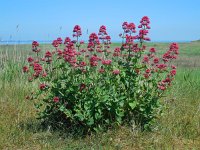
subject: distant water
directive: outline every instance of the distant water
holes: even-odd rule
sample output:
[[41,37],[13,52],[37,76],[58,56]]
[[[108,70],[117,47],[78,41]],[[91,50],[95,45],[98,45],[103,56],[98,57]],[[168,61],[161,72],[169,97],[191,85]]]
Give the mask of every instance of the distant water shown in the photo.
[[[32,40],[27,40],[25,41],[0,41],[0,45],[8,45],[23,44],[32,44]],[[164,43],[170,43],[174,42],[181,43],[188,43],[192,41],[182,40],[178,41],[174,40],[173,42],[173,40],[167,41],[158,41],[154,40],[156,41],[151,41],[149,42]],[[52,43],[52,41],[42,40],[37,41],[41,44],[48,44]],[[121,43],[121,41],[110,41],[113,43]]]
[[[33,41],[32,40],[29,40],[25,41],[0,41],[0,45],[9,45],[22,44],[32,44]],[[38,41],[39,43],[44,44],[48,44],[52,42],[53,41]]]

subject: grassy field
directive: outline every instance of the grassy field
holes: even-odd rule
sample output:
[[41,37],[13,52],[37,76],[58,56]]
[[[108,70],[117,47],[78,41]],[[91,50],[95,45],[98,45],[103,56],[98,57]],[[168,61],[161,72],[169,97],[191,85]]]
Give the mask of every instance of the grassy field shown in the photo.
[[[145,149],[149,150],[158,149],[158,150],[165,149],[169,150],[174,149],[180,150],[191,149],[196,150],[200,148],[200,71],[200,42],[192,42],[190,43],[180,43],[180,55],[178,59],[175,63],[178,67],[178,70],[174,85],[166,94],[162,101],[165,105],[163,116],[157,119],[157,124],[152,132],[142,132],[134,130],[130,127],[123,126],[115,129],[111,129],[105,133],[94,134],[81,137],[77,134],[70,133],[65,130],[61,131],[53,131],[43,128],[39,125],[39,121],[35,119],[35,110],[32,102],[25,99],[31,88],[24,79],[21,69],[24,64],[26,57],[31,54],[31,45],[0,45],[0,126],[0,149],[14,149],[28,149],[32,150],[41,149],[59,149],[63,150],[78,149],[97,149],[108,150]],[[148,47],[154,46],[160,55],[168,48],[169,43],[147,43]],[[51,49],[51,45],[40,45],[43,50]],[[112,44],[113,47],[120,45],[118,44]]]

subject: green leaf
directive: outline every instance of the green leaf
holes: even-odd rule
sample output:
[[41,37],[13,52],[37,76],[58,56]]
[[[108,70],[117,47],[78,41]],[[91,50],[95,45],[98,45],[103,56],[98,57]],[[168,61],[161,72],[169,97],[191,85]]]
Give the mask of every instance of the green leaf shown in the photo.
[[63,106],[64,105],[60,106],[59,110],[63,112],[65,111],[65,107]]
[[87,123],[89,126],[93,125],[94,123],[94,119],[92,118],[90,118]]
[[64,112],[67,117],[73,118],[72,113],[72,111],[67,109],[66,108]]
[[130,102],[129,105],[131,108],[132,109],[134,109],[137,105],[136,101],[132,101],[134,102]]

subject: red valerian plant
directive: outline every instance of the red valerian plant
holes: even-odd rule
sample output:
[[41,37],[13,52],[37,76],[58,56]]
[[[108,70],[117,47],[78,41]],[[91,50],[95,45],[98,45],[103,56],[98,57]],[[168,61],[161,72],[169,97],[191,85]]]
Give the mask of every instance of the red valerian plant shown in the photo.
[[171,65],[171,61],[177,58],[179,48],[177,43],[172,43],[166,53],[160,59],[156,54],[157,50],[154,47],[148,48],[144,45],[144,41],[149,41],[148,33],[150,28],[150,19],[146,16],[142,18],[138,27],[140,29],[138,34],[136,34],[136,27],[134,23],[124,22],[122,26],[123,32],[119,35],[122,39],[122,43],[121,47],[110,48],[111,42],[111,38],[107,32],[106,26],[102,25],[99,30],[99,34],[93,33],[90,34],[88,43],[84,44],[84,42],[79,39],[82,34],[81,27],[77,24],[73,30],[74,41],[67,36],[64,41],[60,38],[55,39],[52,44],[55,50],[51,51],[49,50],[44,53],[44,57],[40,58],[38,54],[40,50],[38,42],[34,41],[32,45],[33,52],[36,52],[36,57],[28,57],[29,66],[24,66],[23,71],[28,77],[28,81],[38,83],[38,88],[30,97],[35,100],[35,105],[39,110],[39,118],[46,122],[55,124],[64,123],[71,126],[82,127],[85,132],[102,129],[106,129],[114,125],[119,125],[133,121],[142,129],[149,129],[158,114],[160,106],[159,100],[162,96],[164,92],[172,83],[176,74],[176,67]]

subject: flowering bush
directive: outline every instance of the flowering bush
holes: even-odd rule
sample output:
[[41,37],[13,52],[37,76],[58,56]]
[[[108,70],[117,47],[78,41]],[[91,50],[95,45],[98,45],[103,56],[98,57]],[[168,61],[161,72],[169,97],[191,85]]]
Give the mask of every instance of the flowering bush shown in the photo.
[[[134,23],[130,23],[124,22],[122,26],[123,32],[120,36],[122,39],[122,47],[110,48],[111,42],[111,38],[108,34],[105,26],[101,26],[98,34],[94,33],[90,34],[88,43],[84,44],[80,39],[82,34],[80,26],[75,25],[73,32],[74,41],[67,36],[64,41],[60,38],[54,40],[52,44],[55,50],[51,51],[46,51],[44,57],[39,57],[38,53],[40,52],[39,43],[35,41],[32,44],[32,49],[36,54],[35,58],[29,57],[27,60],[29,65],[23,67],[23,72],[27,74],[29,81],[38,84],[38,89],[29,96],[30,99],[34,99],[35,105],[39,110],[39,118],[51,124],[57,125],[60,123],[70,126],[82,127],[86,131],[91,131],[101,129],[105,129],[112,126],[127,123],[133,120],[135,124],[139,126],[143,129],[149,128],[152,122],[158,114],[160,107],[159,100],[166,89],[171,85],[176,73],[176,66],[170,65],[172,60],[177,58],[179,46],[175,43],[171,44],[168,51],[160,58],[156,56],[156,48],[147,49],[143,42],[151,40],[147,36],[150,22],[148,16],[142,18],[138,27],[140,29],[138,35],[136,35],[136,27]],[[60,48],[64,45],[64,49]]]

